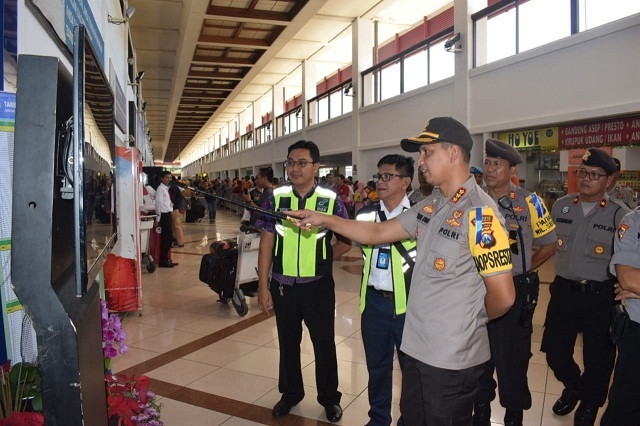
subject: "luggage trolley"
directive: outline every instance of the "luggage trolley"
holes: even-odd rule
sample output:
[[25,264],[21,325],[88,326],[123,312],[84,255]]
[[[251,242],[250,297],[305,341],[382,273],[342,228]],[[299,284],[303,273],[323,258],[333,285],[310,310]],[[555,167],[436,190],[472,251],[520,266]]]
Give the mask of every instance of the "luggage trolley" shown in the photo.
[[157,215],[140,215],[140,242],[141,262],[146,268],[149,273],[153,273],[156,269],[156,266],[153,258],[150,253],[149,248],[149,244],[150,232],[154,227],[154,223]]
[[220,302],[227,304],[230,299],[239,316],[245,316],[248,312],[248,307],[245,297],[245,293],[252,296],[256,294],[258,285],[257,264],[260,236],[256,229],[243,227],[239,236],[235,238],[213,242],[210,247],[210,254],[204,255],[201,261],[199,276],[200,281],[205,283],[220,296]]

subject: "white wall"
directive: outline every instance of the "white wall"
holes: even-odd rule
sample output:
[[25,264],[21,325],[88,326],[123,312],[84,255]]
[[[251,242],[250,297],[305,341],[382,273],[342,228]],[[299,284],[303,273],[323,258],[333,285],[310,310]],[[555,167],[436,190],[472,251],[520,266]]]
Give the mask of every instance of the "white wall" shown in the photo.
[[[473,164],[480,164],[482,155],[481,141],[494,132],[531,127],[551,125],[570,121],[602,118],[606,116],[640,112],[640,47],[640,15],[635,15],[469,71],[468,76],[469,94],[469,127],[478,146],[472,153]],[[355,114],[359,114],[360,135],[355,144],[359,150],[358,179],[365,180],[377,171],[375,165],[382,156],[389,153],[401,153],[399,142],[401,138],[419,134],[430,117],[455,115],[455,77],[434,84],[361,109],[350,114],[315,125],[255,148],[253,164],[262,164],[271,161],[285,161],[287,146],[301,139],[312,139],[319,145],[322,155],[328,155],[352,152],[354,132],[350,127]],[[237,161],[230,158],[216,161],[212,166],[216,171],[237,168]],[[640,158],[635,165],[635,151],[626,167],[640,170]]]
[[470,71],[471,104],[470,127],[474,132],[514,129],[633,112],[640,110],[640,86],[638,78],[640,67],[640,15],[636,15],[576,35]]

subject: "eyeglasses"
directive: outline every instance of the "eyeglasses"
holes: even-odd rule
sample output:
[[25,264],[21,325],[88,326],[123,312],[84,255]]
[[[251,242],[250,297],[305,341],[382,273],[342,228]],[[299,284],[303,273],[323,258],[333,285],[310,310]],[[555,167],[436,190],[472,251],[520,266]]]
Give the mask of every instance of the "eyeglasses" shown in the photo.
[[385,173],[381,174],[379,173],[373,175],[373,180],[376,181],[381,180],[384,182],[388,182],[393,177],[398,177],[403,178],[408,176],[401,175],[399,174]]
[[308,164],[315,164],[316,162],[304,160],[297,160],[299,161],[291,160],[287,160],[286,163],[287,167],[290,168],[297,167],[301,168],[305,168]]
[[588,176],[589,180],[596,181],[600,179],[601,177],[608,176],[605,174],[601,174],[597,172],[588,172],[587,170],[583,169],[578,169],[576,173],[578,178],[584,178]]

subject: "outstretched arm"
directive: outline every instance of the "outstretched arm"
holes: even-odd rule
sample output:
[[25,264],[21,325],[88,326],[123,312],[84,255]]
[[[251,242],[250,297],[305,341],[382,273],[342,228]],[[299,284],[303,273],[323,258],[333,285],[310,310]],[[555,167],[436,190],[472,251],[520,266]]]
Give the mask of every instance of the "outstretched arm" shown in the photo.
[[309,230],[313,227],[325,227],[344,237],[362,244],[371,245],[386,243],[403,240],[411,237],[396,218],[382,222],[372,222],[344,219],[334,215],[328,215],[308,210],[298,210],[296,211],[288,211],[287,214],[295,225],[305,230]]

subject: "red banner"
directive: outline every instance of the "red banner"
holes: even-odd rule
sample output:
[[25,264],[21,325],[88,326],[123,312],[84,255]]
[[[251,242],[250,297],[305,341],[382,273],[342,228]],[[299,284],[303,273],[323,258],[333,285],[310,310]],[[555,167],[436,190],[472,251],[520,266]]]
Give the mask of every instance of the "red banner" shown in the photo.
[[633,143],[640,143],[640,116],[635,116],[619,118],[590,122],[559,126],[559,148],[565,150],[570,149],[609,146],[627,146]]

